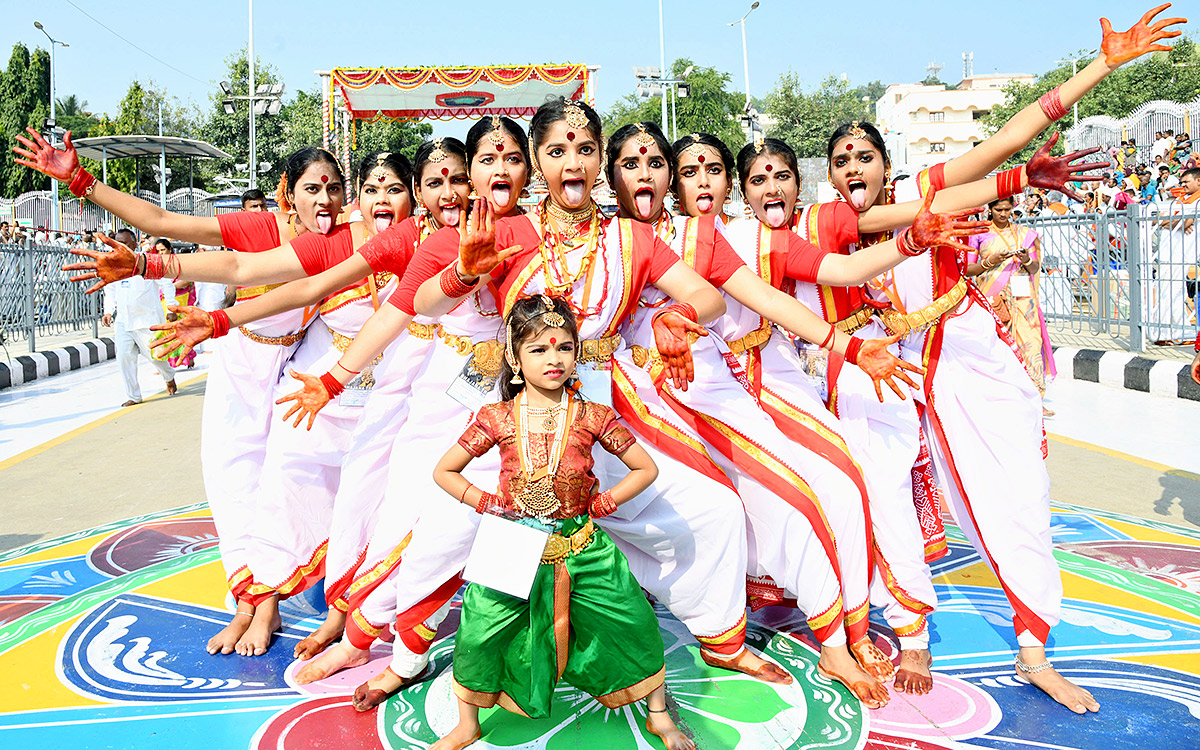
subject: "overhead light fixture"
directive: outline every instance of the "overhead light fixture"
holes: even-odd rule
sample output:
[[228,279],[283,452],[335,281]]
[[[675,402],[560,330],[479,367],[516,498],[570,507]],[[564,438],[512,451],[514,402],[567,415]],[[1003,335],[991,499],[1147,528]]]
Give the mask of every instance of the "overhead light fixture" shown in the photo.
[[282,106],[282,102],[278,99],[274,99],[276,100],[271,101],[267,107],[267,114],[272,115],[277,115],[280,113]]
[[228,100],[224,100],[222,104],[225,115],[232,115],[236,113],[236,110],[233,102]]
[[634,66],[633,68],[634,74],[636,78],[642,79],[646,78],[646,69],[643,67]]
[[221,80],[219,84],[223,92],[227,95],[232,95],[233,91],[231,86],[229,82],[225,80]]
[[690,85],[686,84],[679,84],[676,88],[676,96],[680,98],[688,98],[690,95]]

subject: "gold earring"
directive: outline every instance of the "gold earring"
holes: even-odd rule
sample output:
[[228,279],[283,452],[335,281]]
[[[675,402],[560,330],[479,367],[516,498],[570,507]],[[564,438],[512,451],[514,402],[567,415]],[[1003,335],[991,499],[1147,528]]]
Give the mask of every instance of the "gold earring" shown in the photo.
[[510,384],[518,385],[524,382],[521,377],[519,369],[514,370],[514,376],[509,380]]

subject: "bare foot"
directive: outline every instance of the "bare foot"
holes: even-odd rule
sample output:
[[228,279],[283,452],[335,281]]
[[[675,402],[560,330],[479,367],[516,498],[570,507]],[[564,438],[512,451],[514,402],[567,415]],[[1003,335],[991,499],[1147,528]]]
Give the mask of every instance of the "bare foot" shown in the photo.
[[233,652],[237,643],[249,627],[254,613],[254,607],[248,603],[239,601],[237,609],[228,625],[208,641],[206,649],[209,654],[229,654]]
[[249,626],[234,647],[237,653],[244,656],[259,656],[265,654],[269,647],[272,636],[281,626],[281,620],[278,611],[278,596],[271,596],[256,607],[254,614]]
[[344,630],[346,614],[331,606],[328,612],[326,619],[318,629],[303,639],[295,646],[294,657],[303,660],[309,659],[324,651],[327,646],[341,636]]
[[835,647],[823,646],[818,664],[818,671],[824,676],[842,683],[857,697],[870,708],[879,708],[885,706],[889,699],[887,688],[858,665],[845,646]]
[[1089,691],[1069,681],[1050,666],[1045,657],[1044,648],[1021,648],[1015,667],[1018,680],[1036,686],[1056,701],[1076,713],[1098,712],[1100,705]]
[[328,649],[317,658],[300,669],[296,676],[297,684],[306,684],[320,680],[342,669],[359,666],[366,663],[369,658],[369,650],[360,650],[343,641],[332,648]]
[[478,722],[472,726],[465,725],[461,722],[449,733],[429,746],[429,750],[460,750],[472,744],[481,738],[482,732]]
[[694,742],[680,731],[667,710],[660,711],[649,711],[646,726],[647,730],[661,739],[668,750],[695,750],[696,746]]
[[716,654],[701,647],[700,652],[703,661],[710,666],[741,672],[765,682],[777,684],[791,684],[794,680],[788,673],[775,664],[768,662],[752,652],[749,648],[744,648],[737,656],[727,657]]
[[931,691],[933,684],[930,668],[932,663],[932,656],[929,650],[925,649],[918,650],[902,650],[901,654],[900,665],[896,673],[894,685],[895,689],[913,695],[925,695]]
[[896,670],[895,666],[872,641],[868,635],[849,645],[849,650],[864,671],[879,680],[884,680],[893,676]]
[[403,688],[424,678],[429,668],[423,668],[417,675],[410,677],[401,677],[389,667],[356,688],[352,701],[355,710],[359,712],[365,712],[374,708]]

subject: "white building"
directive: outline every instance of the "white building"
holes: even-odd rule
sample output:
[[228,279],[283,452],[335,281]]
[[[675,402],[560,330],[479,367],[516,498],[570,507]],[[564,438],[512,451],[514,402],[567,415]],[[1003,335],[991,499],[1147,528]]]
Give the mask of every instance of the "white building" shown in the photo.
[[1028,83],[1035,81],[1036,76],[1022,74],[1018,75],[977,75],[964,79],[956,89],[948,90],[944,85],[894,84],[888,86],[883,96],[876,102],[876,119],[892,160],[894,174],[915,172],[965,153],[986,137],[980,121],[995,106],[1004,101],[1003,87],[1013,81]]

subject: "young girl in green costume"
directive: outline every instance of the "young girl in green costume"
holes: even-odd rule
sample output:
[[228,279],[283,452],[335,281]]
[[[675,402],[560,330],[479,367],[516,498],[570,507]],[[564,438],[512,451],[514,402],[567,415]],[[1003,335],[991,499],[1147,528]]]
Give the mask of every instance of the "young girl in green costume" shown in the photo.
[[[575,370],[578,331],[571,311],[562,300],[537,295],[516,302],[506,321],[507,343],[500,383],[504,401],[484,406],[458,442],[439,462],[433,473],[439,487],[482,513],[501,515],[551,533],[527,601],[473,583],[466,589],[454,653],[454,690],[459,702],[459,724],[430,750],[458,750],[482,737],[478,710],[496,705],[531,718],[549,717],[552,696],[560,678],[594,696],[604,707],[615,708],[646,698],[648,707],[647,730],[661,738],[669,750],[694,750],[694,743],[679,731],[666,709],[664,651],[655,615],[629,571],[625,558],[592,519],[605,516],[649,486],[657,476],[657,467],[610,407],[580,399],[566,387]],[[501,453],[501,474],[496,495],[481,491],[462,476],[463,468],[496,445]],[[615,487],[597,494],[591,451],[596,442],[625,462],[630,471]]]

